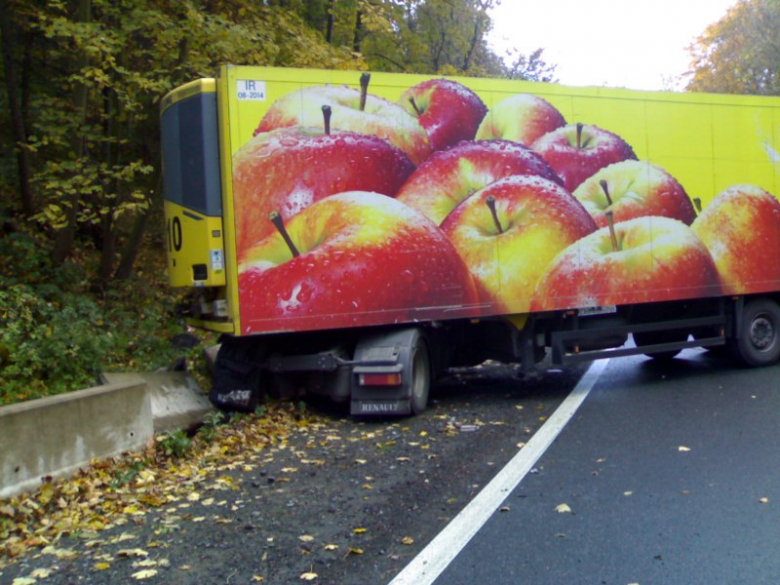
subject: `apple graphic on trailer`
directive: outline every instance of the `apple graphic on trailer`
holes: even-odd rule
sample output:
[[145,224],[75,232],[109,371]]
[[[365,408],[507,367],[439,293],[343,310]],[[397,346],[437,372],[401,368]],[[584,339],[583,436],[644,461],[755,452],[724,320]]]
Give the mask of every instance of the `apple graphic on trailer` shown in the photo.
[[531,305],[533,311],[586,307],[600,305],[619,305],[719,295],[721,289],[717,269],[710,253],[702,242],[690,228],[680,221],[663,217],[644,216],[605,227],[574,243],[557,256],[537,285]]
[[320,126],[323,106],[329,106],[332,110],[332,128],[374,135],[387,140],[405,152],[416,166],[430,154],[432,149],[427,133],[417,120],[399,105],[367,93],[370,74],[362,74],[360,90],[344,86],[321,86],[307,87],[287,94],[275,101],[265,114],[254,134],[288,126]]
[[587,179],[574,190],[573,194],[593,217],[599,227],[608,226],[606,212],[611,211],[615,223],[642,216],[662,216],[680,220],[688,226],[696,219],[696,212],[682,185],[665,170],[646,161],[626,160],[606,166]]
[[541,177],[529,176],[512,176],[493,183],[463,201],[446,219],[441,227],[458,251],[471,272],[481,296],[496,313],[523,313],[528,311],[535,286],[555,256],[574,242],[596,230],[594,221],[584,208],[560,185]]
[[434,150],[446,149],[463,140],[473,140],[480,123],[484,117],[487,109],[481,99],[472,91],[460,83],[445,79],[430,79],[414,86],[404,92],[398,102],[406,111],[417,117],[420,123],[427,132]]
[[566,188],[573,192],[581,183],[601,169],[611,164],[625,160],[637,158],[632,148],[620,136],[596,126],[578,123],[565,126],[543,136],[533,143],[532,148],[540,154],[563,180]]
[[474,314],[479,299],[472,278],[457,252],[439,228],[421,214],[389,197],[369,192],[350,192],[332,195],[316,202],[285,223],[273,211],[271,218],[278,230],[249,250],[239,268],[240,315],[242,332],[362,326],[440,317],[445,313],[454,316],[459,308]]
[[691,227],[708,248],[716,264],[726,294],[743,294],[777,290],[780,279],[780,202],[770,193],[755,185],[735,185],[718,194],[704,209]]
[[496,103],[489,111],[480,124],[476,136],[476,140],[503,139],[510,140],[529,146],[542,136],[566,124],[564,117],[557,109],[544,99],[531,94],[516,94],[503,99]]
[[393,197],[415,167],[404,152],[378,137],[350,132],[330,132],[327,107],[325,107],[325,130],[299,127],[283,128],[258,134],[241,147],[233,158],[233,186],[238,258],[240,262],[248,248],[276,230],[267,218],[270,211],[277,210],[285,221],[321,198],[340,192],[355,190],[370,191]]
[[561,180],[538,154],[519,144],[503,140],[462,142],[449,150],[436,152],[413,173],[399,191],[396,198],[423,213],[437,224],[441,224],[450,212],[467,197],[491,183],[508,176],[517,175],[536,175],[560,184]]

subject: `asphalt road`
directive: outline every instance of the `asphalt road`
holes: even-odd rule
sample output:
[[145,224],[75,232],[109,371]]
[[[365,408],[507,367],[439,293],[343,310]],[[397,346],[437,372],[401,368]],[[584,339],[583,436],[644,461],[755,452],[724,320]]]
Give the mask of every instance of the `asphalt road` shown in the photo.
[[537,463],[535,470],[524,479],[435,582],[439,585],[476,584],[647,584],[780,583],[780,448],[776,442],[780,423],[780,393],[778,389],[778,367],[750,370],[736,368],[702,351],[689,350],[665,366],[642,357],[612,360],[578,411]]
[[[46,583],[99,585],[136,582],[141,567],[121,550],[142,548],[146,561],[155,562],[156,575],[145,582],[187,585],[205,583],[297,583],[310,573],[318,576],[310,582],[323,585],[386,584],[399,574],[491,486],[517,454],[527,453],[564,410],[584,368],[574,368],[518,383],[495,372],[478,372],[455,379],[438,392],[429,410],[421,416],[398,420],[356,421],[321,404],[325,422],[290,435],[283,444],[256,453],[250,444],[246,454],[207,474],[194,487],[200,498],[183,498],[133,517],[87,541],[75,534],[56,544],[70,553],[62,559],[35,550],[0,572],[0,584],[47,570]],[[515,489],[510,490],[470,541],[436,579],[436,585],[481,584],[618,584],[780,583],[780,470],[776,437],[780,415],[777,369],[741,370],[699,351],[689,351],[664,367],[642,357],[611,360],[577,411]]]

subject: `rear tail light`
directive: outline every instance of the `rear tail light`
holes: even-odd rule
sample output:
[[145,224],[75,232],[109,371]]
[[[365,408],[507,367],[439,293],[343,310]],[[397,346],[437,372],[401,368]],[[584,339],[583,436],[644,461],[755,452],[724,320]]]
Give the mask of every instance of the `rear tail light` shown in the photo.
[[363,386],[400,386],[402,382],[402,377],[400,372],[398,373],[375,373],[359,374],[359,383]]

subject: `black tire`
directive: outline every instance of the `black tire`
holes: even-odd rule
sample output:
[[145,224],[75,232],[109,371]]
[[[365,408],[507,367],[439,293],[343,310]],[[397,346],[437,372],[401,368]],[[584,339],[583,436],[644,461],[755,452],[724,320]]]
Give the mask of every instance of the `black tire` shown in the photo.
[[[684,341],[688,338],[688,333],[683,331],[647,331],[633,333],[633,337],[637,347],[642,348],[642,347],[656,344],[677,342]],[[682,351],[680,349],[666,351],[652,352],[645,353],[645,355],[655,360],[662,361],[669,361],[678,355]]]
[[762,298],[749,301],[744,305],[740,327],[736,338],[729,339],[729,349],[733,357],[744,365],[752,367],[760,367],[775,364],[780,358],[780,308],[772,299]]
[[426,409],[429,397],[431,382],[431,368],[429,352],[425,340],[422,335],[417,335],[414,340],[410,353],[411,374],[409,378],[410,390],[410,402],[412,413],[416,415],[421,413]]

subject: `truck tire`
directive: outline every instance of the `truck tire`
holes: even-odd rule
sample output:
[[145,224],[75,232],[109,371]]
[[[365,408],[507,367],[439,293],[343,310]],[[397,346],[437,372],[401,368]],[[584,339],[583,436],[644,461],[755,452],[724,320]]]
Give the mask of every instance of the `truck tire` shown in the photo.
[[[647,331],[633,333],[633,337],[637,347],[641,348],[646,346],[663,343],[668,343],[684,341],[688,338],[688,333],[679,331]],[[672,359],[680,353],[681,349],[675,349],[671,350],[645,353],[645,355],[655,360],[662,361],[667,361]]]
[[729,339],[729,349],[733,357],[745,366],[757,367],[771,365],[777,362],[780,357],[780,308],[773,300],[766,298],[759,298],[747,302],[743,309],[741,322],[736,338]]
[[426,409],[429,397],[431,381],[431,372],[430,357],[427,345],[423,336],[419,334],[415,337],[410,353],[411,375],[409,375],[411,411],[416,415],[421,413]]

